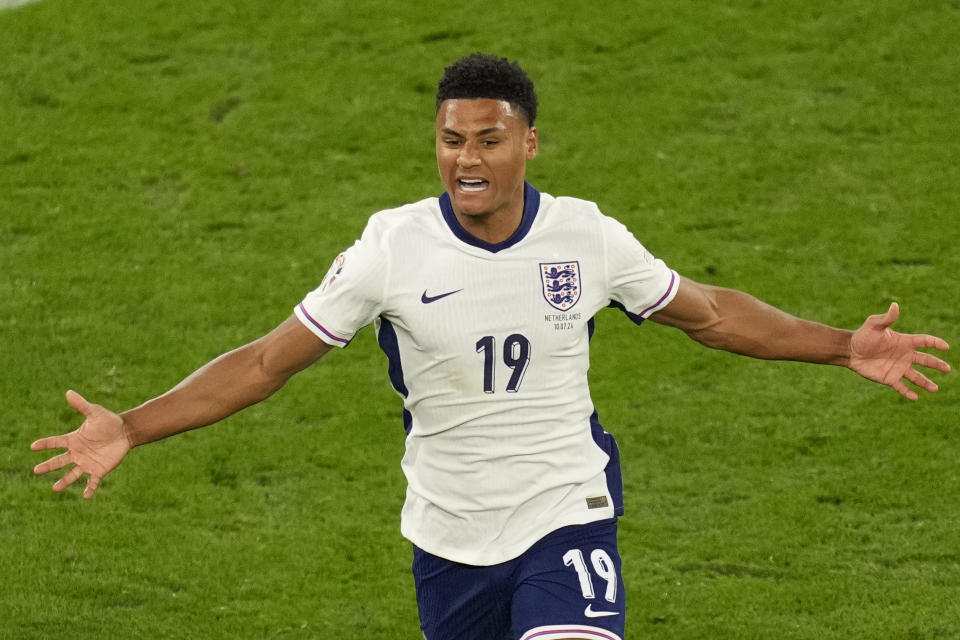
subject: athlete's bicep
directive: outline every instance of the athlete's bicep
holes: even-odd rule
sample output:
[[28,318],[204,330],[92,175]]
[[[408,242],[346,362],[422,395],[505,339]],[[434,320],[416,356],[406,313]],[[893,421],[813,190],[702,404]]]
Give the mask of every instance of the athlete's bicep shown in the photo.
[[687,332],[700,330],[715,324],[719,318],[718,300],[716,294],[718,289],[709,285],[705,285],[681,276],[677,290],[672,300],[662,308],[651,315],[650,320],[657,323],[677,328]]
[[330,350],[331,346],[319,338],[300,321],[295,315],[291,315],[272,331],[258,341],[259,363],[263,372],[271,378],[285,379],[311,365]]

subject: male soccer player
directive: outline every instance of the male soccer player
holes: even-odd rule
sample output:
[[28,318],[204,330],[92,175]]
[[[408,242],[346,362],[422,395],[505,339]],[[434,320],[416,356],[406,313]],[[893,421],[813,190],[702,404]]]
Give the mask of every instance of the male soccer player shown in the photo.
[[526,164],[538,154],[534,84],[514,62],[475,53],[448,66],[437,90],[436,153],[444,195],[372,215],[360,240],[337,257],[317,289],[307,295],[286,321],[264,337],[213,360],[166,393],[119,415],[68,391],[67,401],[87,418],[76,432],[35,441],[33,450],[64,448],[68,451],[36,466],[38,475],[74,464],[53,487],[58,492],[89,473],[84,498],[91,498],[103,478],[134,447],[219,420],[274,393],[292,376],[335,347],[346,346],[361,327],[373,323],[388,361],[390,382],[402,397],[407,440],[402,465],[409,485],[401,519],[402,532],[414,545],[414,571],[421,624],[426,640],[618,640],[624,636],[625,598],[615,531],[623,499],[617,445],[599,423],[587,387],[588,349],[594,315],[607,305],[620,308],[638,323],[646,319],[679,328],[704,345],[758,358],[795,360],[844,366],[915,401],[917,394],[904,380],[932,393],[938,387],[913,365],[949,372],[947,363],[917,349],[949,347],[935,336],[899,334],[889,329],[899,314],[895,304],[853,333],[792,317],[741,292],[704,285],[680,276],[648,252],[622,224],[602,214],[594,203],[542,193],[525,181]]

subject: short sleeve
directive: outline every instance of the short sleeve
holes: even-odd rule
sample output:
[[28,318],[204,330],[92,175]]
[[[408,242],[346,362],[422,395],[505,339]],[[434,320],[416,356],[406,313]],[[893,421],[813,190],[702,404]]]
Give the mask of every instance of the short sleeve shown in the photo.
[[319,286],[308,294],[293,311],[299,320],[320,339],[333,346],[345,347],[363,326],[372,323],[382,310],[386,281],[389,269],[389,257],[385,247],[384,230],[376,223],[375,216],[369,222],[361,238],[345,251],[337,256]]
[[634,322],[639,323],[668,304],[676,294],[680,277],[661,260],[652,255],[623,224],[607,216],[603,216],[604,237],[606,248],[607,277],[611,306],[622,309]]

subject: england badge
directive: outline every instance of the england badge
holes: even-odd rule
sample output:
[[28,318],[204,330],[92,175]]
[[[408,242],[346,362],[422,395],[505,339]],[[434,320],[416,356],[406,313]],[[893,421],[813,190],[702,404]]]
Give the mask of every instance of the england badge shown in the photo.
[[579,299],[581,294],[581,282],[578,261],[567,261],[569,262],[545,263],[540,263],[542,289],[544,297],[551,306],[561,311],[566,311],[573,307]]

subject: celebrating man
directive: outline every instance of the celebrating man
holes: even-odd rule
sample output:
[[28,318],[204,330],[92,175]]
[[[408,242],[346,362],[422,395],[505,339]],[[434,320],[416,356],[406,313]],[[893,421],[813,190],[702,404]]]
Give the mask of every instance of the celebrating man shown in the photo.
[[444,195],[372,215],[360,240],[337,257],[317,289],[307,295],[286,321],[264,337],[213,360],[166,393],[120,415],[89,402],[71,390],[66,400],[87,418],[76,432],[35,441],[33,450],[64,448],[68,451],[36,466],[38,475],[73,465],[53,487],[59,492],[87,473],[86,499],[133,447],[212,423],[264,399],[331,349],[347,345],[362,326],[375,323],[379,343],[388,358],[390,382],[403,399],[407,440],[402,465],[408,484],[400,528],[414,546],[414,570],[422,630],[427,640],[621,639],[624,633],[625,599],[616,534],[623,503],[617,443],[601,426],[587,386],[588,350],[594,315],[606,306],[618,307],[638,324],[647,319],[678,328],[702,345],[758,358],[842,365],[915,401],[918,393],[905,382],[933,393],[938,387],[914,365],[949,371],[947,363],[918,349],[948,349],[946,342],[933,336],[900,334],[889,329],[900,312],[896,304],[852,333],[794,317],[740,292],[686,280],[649,253],[620,222],[606,216],[591,202],[541,193],[526,181],[526,164],[538,154],[537,101],[532,81],[514,62],[474,53],[448,67],[436,93],[436,154]]

